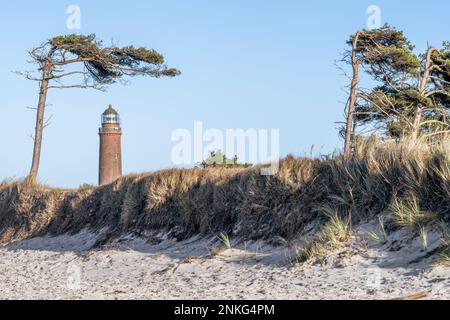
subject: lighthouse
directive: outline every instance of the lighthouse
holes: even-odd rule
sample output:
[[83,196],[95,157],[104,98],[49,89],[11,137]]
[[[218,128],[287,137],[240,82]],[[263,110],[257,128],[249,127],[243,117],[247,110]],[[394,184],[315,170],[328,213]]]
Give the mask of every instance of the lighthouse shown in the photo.
[[122,132],[120,125],[120,118],[118,112],[110,105],[102,115],[101,120],[101,128],[99,129],[100,143],[99,168],[99,185],[104,185],[112,183],[117,179],[122,176],[122,164],[121,141]]

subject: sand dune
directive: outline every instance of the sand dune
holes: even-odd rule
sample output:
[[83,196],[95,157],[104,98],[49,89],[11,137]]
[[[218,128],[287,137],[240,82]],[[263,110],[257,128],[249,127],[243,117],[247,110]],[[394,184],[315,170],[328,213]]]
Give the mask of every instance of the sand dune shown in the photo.
[[[422,293],[418,298],[435,299],[450,299],[450,268],[443,266],[432,266],[434,258],[432,253],[438,244],[432,237],[427,251],[420,250],[417,239],[408,240],[394,250],[385,246],[365,242],[355,237],[353,243],[321,260],[303,264],[292,264],[293,251],[285,247],[273,247],[262,242],[247,242],[233,245],[233,249],[223,250],[213,256],[210,249],[219,244],[216,239],[193,238],[182,242],[167,239],[153,245],[142,239],[129,237],[95,250],[90,249],[99,236],[84,231],[74,236],[66,236],[37,238],[5,245],[0,248],[0,281],[2,285],[0,299],[390,299]],[[398,234],[392,237],[402,237]]]

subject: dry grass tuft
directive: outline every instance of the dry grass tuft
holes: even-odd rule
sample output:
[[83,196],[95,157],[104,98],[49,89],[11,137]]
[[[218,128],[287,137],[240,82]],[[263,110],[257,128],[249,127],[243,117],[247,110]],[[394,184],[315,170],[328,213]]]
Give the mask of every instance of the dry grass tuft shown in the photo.
[[317,237],[312,241],[306,243],[303,249],[296,259],[301,262],[309,261],[315,258],[319,258],[323,257],[330,252],[335,250],[347,244],[352,236],[351,225],[350,220],[341,218],[336,212],[332,213],[327,213],[329,220],[322,228]]
[[440,254],[440,262],[445,265],[448,266],[450,266],[450,245],[447,244],[446,248],[444,248]]
[[229,236],[225,233],[221,233],[218,237],[218,238],[225,248],[226,249],[228,250],[232,248],[231,243]]
[[390,206],[390,210],[392,213],[392,220],[395,225],[402,227],[421,227],[426,224],[436,219],[436,215],[431,212],[421,210],[421,209],[416,198],[412,197],[411,199],[401,200],[400,201],[395,195],[392,202]]

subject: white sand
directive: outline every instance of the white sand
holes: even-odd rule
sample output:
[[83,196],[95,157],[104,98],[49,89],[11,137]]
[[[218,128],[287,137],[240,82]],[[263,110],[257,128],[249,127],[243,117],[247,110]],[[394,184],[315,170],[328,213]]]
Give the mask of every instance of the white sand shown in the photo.
[[[53,238],[36,238],[0,247],[0,299],[387,299],[427,291],[429,299],[450,299],[450,268],[442,266],[430,267],[432,259],[426,255],[438,246],[438,239],[431,234],[427,251],[420,251],[421,244],[418,239],[407,239],[401,232],[392,236],[395,244],[383,246],[371,243],[366,248],[364,239],[356,238],[350,247],[332,254],[322,263],[298,265],[292,265],[290,256],[292,252],[286,248],[275,248],[259,243],[251,243],[236,245],[235,249],[225,250],[216,256],[209,255],[213,240],[195,239],[177,243],[168,239],[154,246],[140,239],[124,239],[100,250],[88,250],[96,240],[96,236],[85,232],[78,235]],[[399,251],[388,251],[396,246]]]

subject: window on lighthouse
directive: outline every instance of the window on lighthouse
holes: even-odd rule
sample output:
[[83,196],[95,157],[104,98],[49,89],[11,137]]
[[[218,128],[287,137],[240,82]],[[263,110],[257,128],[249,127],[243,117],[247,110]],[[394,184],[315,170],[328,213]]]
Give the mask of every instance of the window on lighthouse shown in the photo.
[[119,119],[118,115],[109,114],[107,115],[103,115],[102,118],[102,122],[103,124],[108,123],[119,123]]

